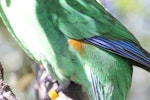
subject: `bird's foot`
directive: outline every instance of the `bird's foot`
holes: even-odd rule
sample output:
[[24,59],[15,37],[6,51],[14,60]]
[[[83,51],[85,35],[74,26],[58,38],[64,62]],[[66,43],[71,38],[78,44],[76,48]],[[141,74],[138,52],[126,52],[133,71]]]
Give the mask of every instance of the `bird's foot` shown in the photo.
[[48,94],[50,98],[50,100],[55,100],[58,96],[59,98],[59,94],[57,94],[61,91],[62,91],[68,87],[68,85],[60,84],[57,89],[49,91]]

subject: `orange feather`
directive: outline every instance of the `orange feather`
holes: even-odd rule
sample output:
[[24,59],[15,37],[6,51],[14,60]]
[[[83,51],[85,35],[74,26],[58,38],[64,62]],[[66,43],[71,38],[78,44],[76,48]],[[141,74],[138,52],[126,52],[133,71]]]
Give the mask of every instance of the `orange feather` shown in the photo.
[[75,49],[81,54],[81,51],[83,53],[82,47],[83,43],[84,42],[76,40],[70,39],[68,41],[69,45],[70,45]]

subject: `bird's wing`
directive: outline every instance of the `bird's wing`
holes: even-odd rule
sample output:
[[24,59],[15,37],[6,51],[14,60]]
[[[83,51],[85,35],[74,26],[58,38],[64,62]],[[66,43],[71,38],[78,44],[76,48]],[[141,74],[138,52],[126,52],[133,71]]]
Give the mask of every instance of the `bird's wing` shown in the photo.
[[61,9],[62,15],[59,15],[58,26],[60,29],[60,30],[64,32],[64,34],[68,36],[69,38],[78,39],[90,38],[96,36],[104,37],[105,38],[115,40],[123,40],[133,42],[136,44],[138,44],[137,40],[135,38],[123,25],[110,14],[108,13],[106,9],[103,8],[100,4],[95,1],[97,0],[89,0],[91,1],[85,0],[77,0],[69,1],[71,0],[66,0],[62,2],[60,2],[61,7],[57,9]]
[[59,7],[58,8],[60,12],[59,13],[55,12],[55,13],[58,17],[57,20],[57,24],[59,28],[68,38],[77,40],[81,40],[85,42],[90,44],[95,45],[100,48],[103,48],[109,51],[119,55],[130,59],[137,62],[142,65],[150,67],[150,61],[149,54],[144,51],[136,39],[126,28],[105,9],[104,9],[102,5],[96,2],[96,0],[72,0],[74,1],[67,0],[63,0],[60,2],[58,2]]

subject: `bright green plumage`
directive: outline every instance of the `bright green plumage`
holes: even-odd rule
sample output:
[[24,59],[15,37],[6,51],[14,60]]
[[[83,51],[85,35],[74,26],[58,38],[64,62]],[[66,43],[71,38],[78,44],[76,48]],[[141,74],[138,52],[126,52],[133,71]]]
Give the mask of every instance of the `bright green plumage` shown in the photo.
[[[132,64],[130,60],[112,53],[106,50],[86,42],[86,44],[84,40],[95,36],[98,36],[109,40],[130,42],[137,46],[140,46],[138,42],[135,38],[126,28],[122,26],[120,22],[113,17],[98,3],[94,0],[18,0],[0,0],[0,12],[3,20],[13,36],[23,48],[27,54],[38,62],[44,64],[48,69],[51,74],[62,84],[69,84],[70,81],[73,81],[81,85],[88,94],[91,100],[125,100],[131,84],[132,68]],[[76,44],[68,44],[68,39],[79,42],[80,46]],[[80,50],[78,50],[74,47],[79,47]],[[120,43],[122,47],[123,43]],[[138,54],[140,54],[137,49]]]
[[[130,86],[131,81],[132,67],[133,63],[132,60],[137,61],[136,63],[138,63],[138,61],[136,57],[140,58],[140,56],[135,53],[139,53],[140,49],[142,53],[144,52],[145,54],[141,54],[143,60],[144,56],[146,58],[148,62],[147,66],[149,69],[150,65],[149,60],[150,62],[150,60],[145,52],[141,47],[136,38],[117,20],[112,16],[95,0],[52,0],[52,3],[56,4],[55,5],[51,5],[49,9],[50,15],[51,15],[50,19],[57,28],[62,31],[65,36],[69,39],[72,39],[88,43],[88,44],[83,43],[82,48],[82,52],[84,52],[85,53],[80,55],[82,59],[85,64],[84,69],[89,68],[89,69],[94,76],[92,77],[95,77],[92,82],[95,89],[94,92],[96,98],[102,100],[125,100]],[[119,41],[118,45],[125,46],[123,47],[118,47],[120,50],[120,48],[125,51],[123,51],[115,50],[115,48],[111,47],[112,46],[105,43],[101,46],[105,45],[113,49],[116,53],[116,54],[121,55],[117,52],[124,52],[125,55],[127,55],[127,58],[131,58],[133,60],[126,59],[124,58],[108,52],[103,49],[90,45],[93,43],[103,43],[104,41],[102,42],[97,39],[97,38],[91,42],[84,41],[91,38],[95,39],[93,38],[95,37],[99,37],[107,39],[106,41],[111,40],[116,41],[115,47]],[[130,48],[133,47],[138,48],[137,52],[135,49],[135,52],[131,50],[127,51],[126,48]],[[98,44],[97,44],[98,47],[100,45]],[[130,55],[128,55],[128,51]],[[98,96],[96,94],[97,92]]]
[[97,99],[100,100],[126,100],[126,97],[128,92],[130,88],[131,82],[132,70],[132,66],[129,62],[128,60],[111,53],[109,53],[105,51],[101,50],[96,47],[85,44],[83,47],[85,54],[83,58],[87,66],[89,66],[89,67],[91,71],[95,76],[97,78],[94,80],[99,82],[99,86],[97,82],[97,87],[96,85],[97,91],[98,89],[100,93],[98,94],[101,99]]
[[[111,39],[118,40],[124,40],[136,43],[137,44],[138,44],[137,40],[134,37],[122,24],[113,17],[95,0],[55,0],[52,1],[57,5],[52,5],[49,10],[55,17],[54,17],[57,24],[60,30],[66,35],[70,38],[77,39],[89,38],[95,36],[99,36]],[[57,8],[59,10],[54,10]]]
[[33,0],[14,0],[9,2],[9,0],[0,0],[0,10],[1,16],[7,27],[10,31],[12,35],[17,41],[28,55],[39,63],[44,64],[44,65],[48,70],[52,76],[58,80],[60,84],[68,85],[70,81],[73,81],[79,84],[86,84],[85,87],[89,87],[88,85],[90,84],[87,78],[86,77],[84,70],[82,66],[82,62],[80,61],[77,53],[75,53],[74,49],[68,45],[67,40],[59,30],[55,28],[49,20],[48,18],[49,18],[47,11],[47,6],[45,6],[49,1],[47,2],[43,0],[37,0],[39,1]]

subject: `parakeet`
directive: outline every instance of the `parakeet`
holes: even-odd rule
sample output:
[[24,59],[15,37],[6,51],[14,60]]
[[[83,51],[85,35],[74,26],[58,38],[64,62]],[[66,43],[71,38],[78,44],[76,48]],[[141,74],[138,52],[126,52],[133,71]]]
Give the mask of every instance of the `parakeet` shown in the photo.
[[49,10],[51,17],[49,18],[58,29],[63,32],[63,33],[67,38],[69,43],[79,54],[81,58],[84,63],[84,68],[90,71],[91,76],[89,76],[90,81],[92,84],[94,94],[96,100],[125,100],[130,87],[132,74],[132,65],[136,65],[149,71],[150,67],[150,54],[145,50],[141,46],[136,38],[116,19],[99,3],[95,0],[51,0],[52,5],[49,8]]
[[[81,85],[83,84],[86,89],[87,90],[90,85],[90,83],[88,79],[79,56],[76,52],[72,46],[68,45],[68,41],[66,37],[61,34],[61,31],[56,28],[55,27],[49,19],[49,14],[48,10],[49,8],[50,0],[0,0],[0,14],[6,26],[11,33],[11,34],[16,40],[28,55],[38,63],[43,65],[58,82],[59,82],[60,86],[57,90],[62,90],[67,87],[70,83],[72,81]],[[52,93],[55,92],[59,92],[57,91],[53,91]],[[55,98],[50,98],[53,99]]]
[[8,28],[13,36],[23,48],[27,54],[38,62],[43,64],[52,75],[62,84],[66,86],[72,81],[81,85],[86,91],[89,96],[89,100],[125,100],[128,92],[130,88],[132,75],[132,65],[137,65],[145,69],[150,70],[150,62],[149,53],[142,48],[137,40],[123,25],[104,9],[104,7],[95,0],[18,0],[0,0],[0,10],[1,16],[5,23]]

